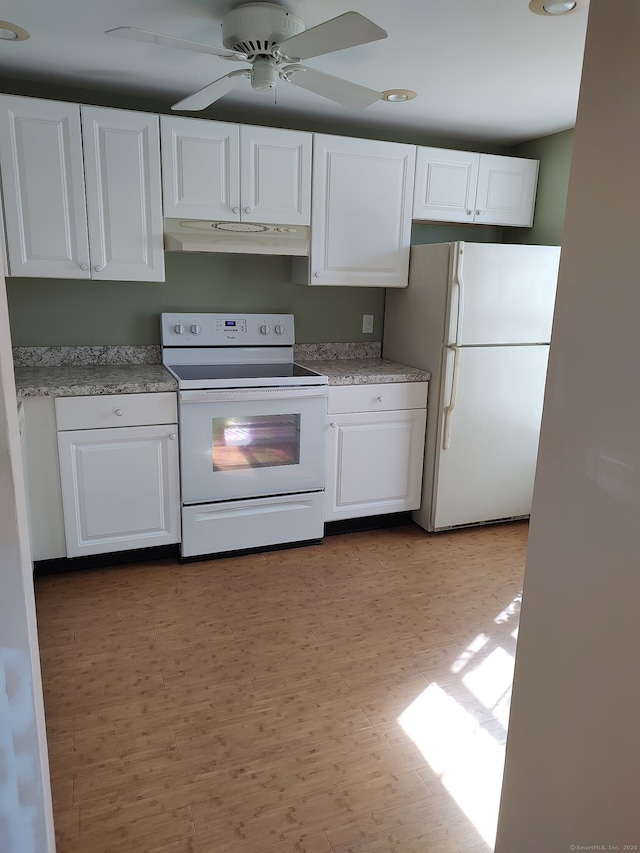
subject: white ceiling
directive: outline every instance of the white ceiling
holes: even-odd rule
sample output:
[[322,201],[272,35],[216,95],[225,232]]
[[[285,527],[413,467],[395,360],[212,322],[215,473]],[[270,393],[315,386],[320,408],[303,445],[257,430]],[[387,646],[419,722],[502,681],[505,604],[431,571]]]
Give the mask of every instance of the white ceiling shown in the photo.
[[[377,90],[403,87],[417,91],[417,99],[402,103],[379,102],[356,113],[298,87],[283,83],[278,86],[276,105],[272,93],[255,93],[249,85],[224,96],[217,107],[250,111],[256,123],[286,123],[287,117],[339,121],[368,128],[398,129],[412,136],[447,137],[509,144],[571,128],[575,121],[587,16],[586,9],[561,17],[541,16],[530,13],[527,0],[287,0],[282,4],[304,20],[307,29],[351,9],[361,13],[388,31],[388,39],[307,60],[306,65]],[[11,91],[11,80],[40,81],[148,96],[170,105],[240,66],[217,57],[161,46],[107,37],[103,31],[120,26],[130,26],[221,46],[221,20],[227,10],[241,4],[238,0],[28,0],[3,0],[0,12],[4,19],[29,30],[31,38],[21,42],[0,41],[0,74],[6,91]],[[215,106],[202,115],[215,119]]]

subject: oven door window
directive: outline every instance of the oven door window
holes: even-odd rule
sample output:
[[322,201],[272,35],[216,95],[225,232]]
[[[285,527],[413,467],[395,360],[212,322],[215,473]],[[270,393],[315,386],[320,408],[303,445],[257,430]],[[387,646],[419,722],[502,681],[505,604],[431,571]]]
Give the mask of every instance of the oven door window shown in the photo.
[[300,463],[300,414],[261,414],[232,417],[213,417],[212,422],[212,467],[214,472],[296,465]]

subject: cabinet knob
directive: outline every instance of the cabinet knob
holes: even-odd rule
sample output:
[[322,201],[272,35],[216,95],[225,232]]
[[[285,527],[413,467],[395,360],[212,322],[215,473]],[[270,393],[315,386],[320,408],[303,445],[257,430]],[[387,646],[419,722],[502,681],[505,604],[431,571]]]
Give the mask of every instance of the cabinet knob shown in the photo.
[[315,278],[320,278],[321,274],[319,272],[315,272],[314,275]]
[[103,271],[103,267],[99,265],[95,265],[97,266],[94,266],[94,271],[99,273]]
[[176,433],[172,433],[167,437],[171,440],[176,440],[177,436],[177,434]]
[[244,212],[248,214],[251,213],[251,209],[250,207],[246,207],[244,210]]
[[377,397],[378,402],[383,402],[385,398],[383,397],[385,396],[381,395]]
[[331,428],[336,429],[338,425],[337,422],[331,422],[330,424]]
[[119,408],[118,408],[114,410],[115,415],[119,417],[123,416],[124,414],[124,413],[123,409]]
[[234,207],[233,206],[232,211],[234,214],[238,214],[240,212],[238,207]]
[[474,215],[473,214],[473,210],[467,210],[466,212],[468,216]]
[[80,269],[84,271],[88,270],[89,268],[87,264],[85,263],[81,263],[80,265]]
[[480,210],[476,210],[475,213],[476,216],[481,216],[483,213],[484,212]]

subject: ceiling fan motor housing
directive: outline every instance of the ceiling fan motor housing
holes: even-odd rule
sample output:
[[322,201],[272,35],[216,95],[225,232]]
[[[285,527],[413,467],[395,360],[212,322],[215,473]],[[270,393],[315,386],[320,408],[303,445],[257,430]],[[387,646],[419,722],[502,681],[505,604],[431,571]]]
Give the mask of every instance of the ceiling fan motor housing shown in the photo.
[[230,11],[222,21],[223,43],[226,48],[246,54],[249,60],[258,56],[270,56],[279,43],[302,32],[305,28],[302,20],[278,4],[266,2],[255,2],[242,5]]

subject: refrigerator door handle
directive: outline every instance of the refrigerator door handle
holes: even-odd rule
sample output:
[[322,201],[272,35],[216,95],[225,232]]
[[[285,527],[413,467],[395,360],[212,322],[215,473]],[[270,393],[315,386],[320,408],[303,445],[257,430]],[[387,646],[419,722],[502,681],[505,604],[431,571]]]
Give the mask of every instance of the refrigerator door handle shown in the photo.
[[451,384],[451,388],[448,405],[444,408],[443,435],[443,449],[448,450],[450,445],[451,423],[452,416],[456,403],[459,369],[460,347],[452,345],[446,348],[452,350],[454,359]]
[[461,246],[457,250],[454,270],[451,280],[449,317],[448,346],[456,345],[460,345],[462,338],[462,330],[464,311],[465,286],[463,274],[463,250]]

